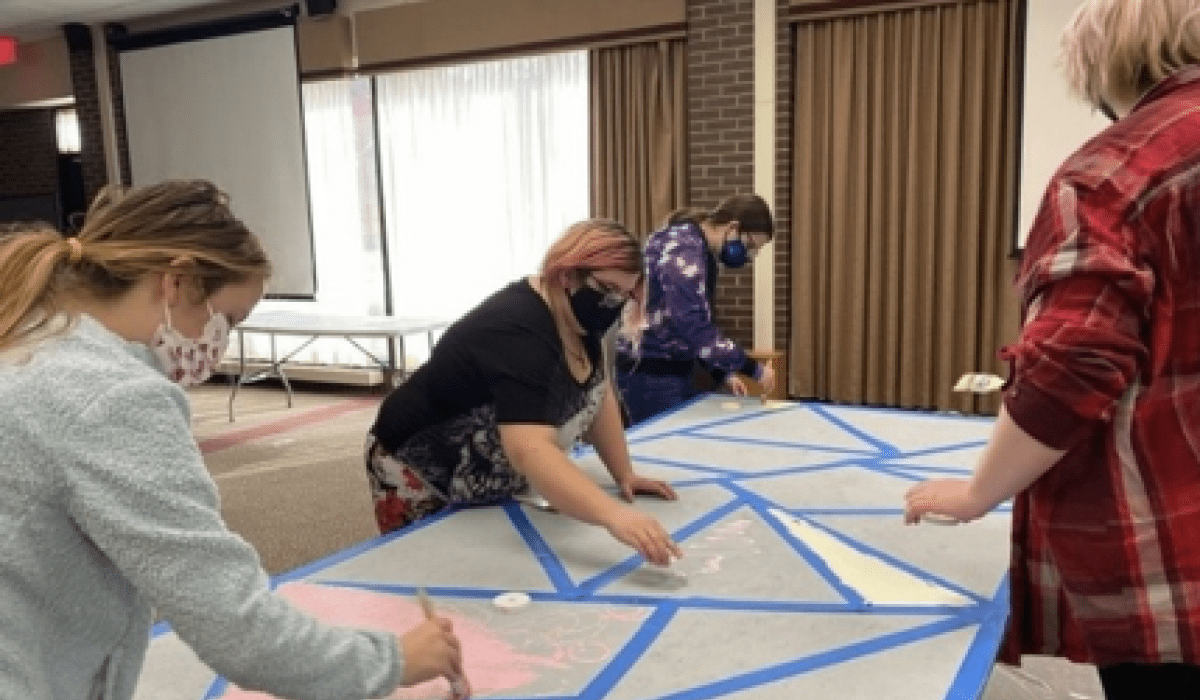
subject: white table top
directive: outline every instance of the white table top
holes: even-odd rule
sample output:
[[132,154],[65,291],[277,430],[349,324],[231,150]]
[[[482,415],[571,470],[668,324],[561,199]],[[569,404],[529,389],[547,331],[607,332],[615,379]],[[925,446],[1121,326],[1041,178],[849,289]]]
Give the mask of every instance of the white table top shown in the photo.
[[301,335],[330,335],[364,337],[388,337],[429,332],[443,329],[449,325],[450,321],[432,318],[384,316],[346,316],[329,314],[301,313],[281,311],[255,312],[235,329],[240,332],[254,332]]

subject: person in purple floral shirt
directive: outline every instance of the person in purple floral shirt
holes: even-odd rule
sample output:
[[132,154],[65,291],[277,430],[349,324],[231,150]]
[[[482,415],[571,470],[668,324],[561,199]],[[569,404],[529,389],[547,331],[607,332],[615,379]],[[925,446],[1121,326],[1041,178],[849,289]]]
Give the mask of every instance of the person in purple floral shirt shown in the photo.
[[712,308],[719,267],[739,268],[773,237],[774,225],[770,209],[760,196],[740,193],[723,200],[714,210],[682,209],[671,214],[662,228],[649,236],[645,248],[646,276],[646,327],[637,345],[624,340],[618,348],[617,381],[629,422],[634,425],[685,402],[702,391],[692,377],[696,364],[738,396],[747,391],[741,375],[756,378],[768,393],[774,389],[775,373],[769,363],[763,364],[751,358],[714,324]]

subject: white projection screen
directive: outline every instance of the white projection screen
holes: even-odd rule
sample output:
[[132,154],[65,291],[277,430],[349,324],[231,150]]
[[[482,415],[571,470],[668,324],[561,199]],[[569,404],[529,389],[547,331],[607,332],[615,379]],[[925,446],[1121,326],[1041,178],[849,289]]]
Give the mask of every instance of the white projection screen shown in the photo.
[[133,185],[145,185],[166,179],[187,178],[209,179],[230,195],[232,209],[262,241],[272,261],[273,273],[268,292],[273,298],[312,298],[315,293],[315,274],[294,23],[210,37],[185,35],[185,40],[166,43],[132,41],[120,48],[120,67]]

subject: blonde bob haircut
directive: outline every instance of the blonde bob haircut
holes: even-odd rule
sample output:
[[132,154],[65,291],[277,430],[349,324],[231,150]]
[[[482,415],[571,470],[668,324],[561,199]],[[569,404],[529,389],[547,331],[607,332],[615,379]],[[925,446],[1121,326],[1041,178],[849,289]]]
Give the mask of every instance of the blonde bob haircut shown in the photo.
[[1187,66],[1200,64],[1200,4],[1191,0],[1088,0],[1078,9],[1062,35],[1062,57],[1070,89],[1094,107],[1113,106],[1132,107],[1140,97],[1168,76]]

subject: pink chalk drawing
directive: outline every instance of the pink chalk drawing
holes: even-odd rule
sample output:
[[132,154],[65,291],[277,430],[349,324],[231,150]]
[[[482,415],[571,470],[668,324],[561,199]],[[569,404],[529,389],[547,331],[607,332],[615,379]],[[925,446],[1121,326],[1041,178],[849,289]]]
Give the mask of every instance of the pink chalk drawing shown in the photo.
[[681,565],[680,570],[688,574],[718,574],[729,550],[749,551],[755,555],[762,552],[755,547],[756,541],[748,532],[754,525],[754,521],[748,518],[740,518],[714,526],[701,540],[690,540],[684,543],[685,550],[689,550],[681,563],[699,562],[699,567],[687,572]]
[[[476,698],[509,694],[536,686],[537,694],[553,694],[577,690],[568,678],[578,678],[583,670],[588,678],[616,653],[612,646],[596,636],[608,630],[611,637],[613,626],[631,629],[647,617],[648,610],[634,608],[565,606],[563,610],[534,616],[497,611],[486,601],[456,599],[436,601],[437,614],[451,621],[463,647],[465,671]],[[399,637],[425,620],[422,609],[415,599],[376,591],[303,583],[288,583],[279,589],[284,597],[321,620],[336,624],[386,630]],[[439,679],[397,690],[387,697],[392,700],[435,700],[448,697],[450,689],[446,679]],[[231,684],[221,700],[270,700],[274,695],[243,690]]]

